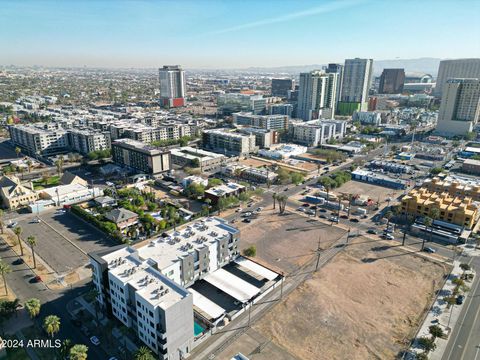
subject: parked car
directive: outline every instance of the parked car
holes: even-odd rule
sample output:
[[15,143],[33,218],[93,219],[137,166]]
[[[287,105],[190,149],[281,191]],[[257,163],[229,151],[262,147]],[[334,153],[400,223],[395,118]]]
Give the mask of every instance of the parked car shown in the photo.
[[383,235],[383,238],[387,240],[394,240],[394,236],[390,234],[387,233]]
[[31,222],[34,223],[39,223],[42,221],[38,218],[34,218],[34,220],[33,218]]
[[14,221],[15,222],[10,223],[7,227],[9,228],[13,228],[17,226],[18,224],[18,223]]
[[288,191],[290,189],[288,187],[284,189],[284,191]]
[[11,263],[14,265],[20,265],[24,263],[24,260],[21,258],[19,258],[15,260]]
[[311,205],[307,203],[305,203],[301,205],[304,207],[308,207]]
[[315,210],[309,209],[305,212],[309,215],[315,215]]
[[338,217],[336,216],[332,216],[330,219],[330,221],[338,223],[339,221]]
[[258,212],[262,211],[263,209],[263,207],[259,207],[255,210]]
[[377,234],[376,230],[374,229],[368,229],[367,232],[369,234]]
[[430,253],[435,253],[436,251],[436,250],[430,247],[426,247],[422,250],[425,252]]
[[360,220],[356,218],[352,218],[351,217],[350,222],[358,223],[359,221]]
[[244,221],[242,222],[247,223],[251,223],[251,219],[247,218],[246,218],[242,220]]
[[327,210],[325,209],[320,209],[319,211],[323,213],[327,212]]
[[324,214],[320,214],[319,217],[325,219],[327,219],[327,216]]
[[456,299],[456,304],[459,305],[463,304],[465,298],[464,295],[459,295]]
[[311,204],[310,209],[314,209],[314,210],[318,207],[316,205],[312,205]]
[[304,207],[299,207],[298,206],[297,211],[304,212],[306,211]]
[[97,338],[99,337],[93,336],[90,339],[91,343],[97,346],[100,345],[100,340]]
[[242,214],[242,217],[247,218],[245,217],[250,217],[252,214],[252,212],[248,211],[250,212],[246,212]]
[[340,218],[344,219],[348,219],[348,216],[346,215],[341,215]]
[[38,275],[34,277],[33,280],[36,284],[37,283],[43,282],[43,279],[39,276]]

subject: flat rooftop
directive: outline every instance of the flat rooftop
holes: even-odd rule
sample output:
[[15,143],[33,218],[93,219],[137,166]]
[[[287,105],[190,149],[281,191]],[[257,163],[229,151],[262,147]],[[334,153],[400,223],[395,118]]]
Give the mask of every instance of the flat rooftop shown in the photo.
[[230,182],[230,183],[219,185],[211,188],[205,191],[205,193],[208,193],[219,197],[227,194],[232,193],[245,188],[245,186],[236,183]]
[[238,233],[237,229],[228,225],[225,220],[218,218],[210,217],[200,220],[198,220],[174,231],[167,232],[168,237],[159,237],[150,239],[135,245],[133,249],[131,247],[118,250],[102,257],[107,262],[113,259],[124,256],[131,253],[135,247],[138,251],[139,260],[144,260],[151,259],[157,263],[159,269],[164,269],[183,257],[197,249],[203,248],[207,242],[212,242],[227,235]]

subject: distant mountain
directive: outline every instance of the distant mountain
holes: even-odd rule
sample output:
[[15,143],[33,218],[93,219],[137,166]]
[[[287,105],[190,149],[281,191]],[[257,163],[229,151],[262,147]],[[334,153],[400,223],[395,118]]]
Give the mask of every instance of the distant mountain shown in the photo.
[[[373,67],[374,76],[379,76],[384,68],[404,68],[407,74],[423,74],[428,73],[436,77],[441,59],[437,58],[420,58],[416,59],[405,59],[383,60],[374,60]],[[237,71],[241,72],[281,74],[292,75],[297,75],[302,72],[306,72],[323,68],[327,64],[312,64],[310,65],[297,65],[273,67],[253,67],[238,69],[233,69],[227,70],[233,72]]]

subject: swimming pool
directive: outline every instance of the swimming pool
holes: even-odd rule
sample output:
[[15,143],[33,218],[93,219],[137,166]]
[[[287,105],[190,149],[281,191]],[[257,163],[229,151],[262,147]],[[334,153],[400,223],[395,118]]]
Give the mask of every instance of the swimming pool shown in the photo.
[[197,336],[201,334],[205,329],[205,328],[200,325],[200,324],[195,321],[194,322],[194,336]]

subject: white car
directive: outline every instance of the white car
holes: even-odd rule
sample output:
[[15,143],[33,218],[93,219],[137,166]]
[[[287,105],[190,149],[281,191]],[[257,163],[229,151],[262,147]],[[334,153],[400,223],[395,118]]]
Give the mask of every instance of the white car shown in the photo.
[[304,212],[305,212],[305,208],[303,207],[299,207],[298,206],[297,211]]
[[107,181],[106,184],[108,186],[114,186],[114,183]]
[[386,233],[385,235],[384,233],[384,238],[387,240],[394,240],[394,236],[390,234]]
[[32,221],[32,223],[39,223],[42,221],[38,218],[34,218]]
[[99,337],[93,336],[90,339],[91,343],[97,346],[100,345],[100,340],[97,338]]

